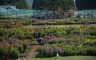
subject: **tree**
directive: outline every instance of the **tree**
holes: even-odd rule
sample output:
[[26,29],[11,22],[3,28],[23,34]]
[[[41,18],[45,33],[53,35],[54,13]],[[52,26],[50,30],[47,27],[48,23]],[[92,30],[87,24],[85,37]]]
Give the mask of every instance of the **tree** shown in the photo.
[[17,8],[22,9],[28,9],[28,4],[26,0],[19,0],[16,4]]
[[0,0],[0,5],[15,5],[17,1],[18,2],[20,0]]
[[63,13],[64,13],[69,10],[73,8],[74,8],[74,0],[34,0],[33,3],[33,8],[31,9],[36,9],[41,8],[46,10],[57,11]]
[[2,5],[5,4],[3,5],[7,4],[7,1],[9,0],[0,0],[0,5]]
[[[71,9],[74,7],[74,1],[73,0],[46,0],[47,2],[46,2],[45,7],[47,7],[47,9],[49,9],[49,10],[58,11],[64,13],[65,11],[67,11]],[[48,6],[48,7],[47,7]]]
[[28,9],[29,6],[27,0],[0,0],[0,5],[12,5],[18,7],[16,8],[24,9]]
[[79,10],[85,10],[96,9],[96,0],[75,0],[76,4],[76,8]]

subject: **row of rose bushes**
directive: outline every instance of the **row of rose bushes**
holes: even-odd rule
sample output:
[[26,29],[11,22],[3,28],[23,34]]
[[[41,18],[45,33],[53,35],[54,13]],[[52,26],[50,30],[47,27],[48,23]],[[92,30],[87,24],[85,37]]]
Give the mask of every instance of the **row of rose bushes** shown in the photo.
[[71,38],[67,37],[68,38],[63,38],[52,36],[46,36],[42,37],[42,43],[45,44],[47,43],[52,44],[56,43],[60,44],[64,43],[62,44],[68,44],[72,45],[70,44],[79,45],[77,44],[88,45],[95,46],[96,44],[96,39],[91,39],[83,37],[80,37],[76,35],[75,36],[71,36]]
[[[81,41],[82,43],[86,45],[86,44],[95,45],[96,45],[96,26],[84,25],[86,26],[72,27],[74,26],[64,27],[59,27],[61,28],[54,27],[50,27],[43,30],[38,33],[42,36],[42,37],[45,43],[46,42],[50,42],[51,44],[57,41],[61,42],[63,42],[61,41],[66,42],[66,40],[68,41],[72,41],[77,40],[75,41],[76,43],[74,43],[74,44],[78,43],[76,41]],[[50,36],[45,36],[48,35]],[[54,36],[55,36],[55,37],[54,38]],[[81,42],[79,42],[79,43],[80,43]]]
[[8,29],[16,27],[21,27],[22,26],[29,25],[33,22],[32,21],[31,19],[0,19],[0,28],[8,28]]
[[94,25],[95,26],[86,25],[82,25],[78,27],[74,26],[76,27],[72,26],[62,27],[59,28],[55,27],[49,27],[45,29],[42,31],[40,31],[41,36],[43,36],[47,34],[51,34],[55,36],[61,37],[67,35],[75,35],[73,34],[82,35],[89,35],[96,36],[96,26]]
[[22,57],[23,55],[23,53],[25,53],[30,49],[30,45],[32,41],[30,40],[7,40],[9,41],[4,40],[2,41],[0,41],[0,60],[1,60],[5,57],[3,56],[8,56],[8,58],[14,60],[18,58],[18,57]]
[[5,58],[12,59],[17,59],[18,58],[20,53],[17,48],[10,48],[10,52],[8,47],[0,47],[0,58],[1,60]]
[[96,46],[91,47],[93,46],[87,46],[79,47],[81,46],[76,47],[75,45],[75,47],[71,46],[57,47],[56,46],[54,47],[41,47],[37,49],[37,53],[38,52],[40,53],[36,56],[41,58],[48,57],[53,57],[57,56],[58,53],[59,55],[60,56],[96,56]]
[[20,28],[8,29],[4,29],[0,28],[0,40],[7,40],[11,38],[16,39],[33,39],[33,31],[30,31],[30,29]]
[[88,39],[96,39],[96,26],[95,25],[93,26],[87,25],[89,26],[84,25],[86,26],[82,25],[84,26],[75,27],[73,26],[63,27],[57,28],[59,27],[40,27],[26,28],[21,27],[19,28],[8,29],[0,28],[0,40],[4,40],[14,37],[18,39],[32,39],[30,40],[34,39],[34,31],[38,33],[38,35],[40,35],[42,37],[46,35],[52,35],[58,37],[62,37],[66,39],[66,40],[69,39],[74,39],[72,40],[76,39],[74,40],[78,39],[74,37],[78,37],[79,40],[79,37],[81,41],[82,39],[85,40],[85,38]]
[[44,24],[51,25],[61,25],[74,24],[96,24],[96,19],[90,19],[78,18],[67,18],[65,19],[50,19],[46,20],[38,19],[32,19],[34,20],[30,23],[33,25],[46,25]]
[[17,47],[11,47],[5,46],[7,47],[3,46],[0,46],[0,59],[2,60],[3,58],[14,59],[12,60],[17,59],[19,58],[21,53],[25,53],[28,47],[28,46],[24,44],[24,45]]
[[[36,19],[31,20],[33,19],[0,19],[0,28],[11,28],[23,26],[30,25],[34,24],[32,25],[41,25],[39,24],[44,25],[44,24],[53,25],[57,25],[70,24],[87,24],[85,23],[93,24],[91,23],[96,24],[96,19],[82,19],[78,18],[80,19],[76,18],[69,18],[65,19],[53,19],[45,20],[47,21],[40,19],[42,20]],[[41,23],[40,24],[40,22],[41,22]],[[46,24],[46,22],[47,22],[47,23]]]

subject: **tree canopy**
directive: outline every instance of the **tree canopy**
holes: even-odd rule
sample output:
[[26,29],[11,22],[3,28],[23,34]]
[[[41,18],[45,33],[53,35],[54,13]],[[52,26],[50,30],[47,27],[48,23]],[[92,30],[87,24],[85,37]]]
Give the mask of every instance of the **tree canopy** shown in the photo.
[[17,8],[22,9],[28,9],[29,5],[28,7],[28,4],[26,0],[19,0],[16,4]]
[[0,0],[0,5],[14,5],[18,8],[23,9],[28,9],[28,5],[27,0]]
[[59,11],[63,13],[66,11],[67,11],[74,8],[74,0],[33,0],[33,7],[32,5],[33,8],[31,9],[39,9],[46,10],[55,11]]
[[75,0],[77,9],[80,10],[85,10],[96,9],[96,0]]
[[44,4],[45,8],[46,8],[50,10],[59,10],[59,9],[63,10],[67,10],[73,8],[74,2],[73,0],[44,0],[45,2],[45,6]]

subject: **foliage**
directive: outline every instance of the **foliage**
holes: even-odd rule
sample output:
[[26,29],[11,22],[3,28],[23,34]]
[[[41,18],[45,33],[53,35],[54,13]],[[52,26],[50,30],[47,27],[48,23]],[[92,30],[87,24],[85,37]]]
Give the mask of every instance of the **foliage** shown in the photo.
[[16,4],[17,8],[22,9],[28,9],[29,5],[28,7],[28,3],[27,0],[19,0]]
[[0,3],[0,5],[12,5],[18,7],[16,8],[24,9],[28,9],[29,6],[27,0],[11,0],[13,1],[9,0],[1,0]]
[[25,44],[21,45],[23,46],[18,47],[19,52],[21,53],[25,53],[27,49],[28,46]]
[[[8,53],[8,49],[9,45],[10,47],[9,42],[11,42],[13,47],[14,46],[17,48],[13,48],[12,46],[10,58],[14,59],[19,57],[18,56],[19,52],[22,53],[24,53],[29,45],[31,44],[33,39],[35,38],[34,36],[34,32],[38,33],[43,40],[42,41],[44,42],[44,46],[39,48],[37,51],[39,52],[38,56],[36,57],[52,57],[56,56],[57,52],[60,56],[72,56],[83,55],[88,56],[86,55],[91,56],[89,55],[94,56],[96,56],[96,30],[96,26],[94,25],[69,25],[67,26],[63,25],[58,27],[58,25],[51,26],[47,25],[49,26],[24,26],[27,25],[28,25],[29,22],[31,24],[32,21],[31,20],[29,21],[23,21],[28,23],[23,23],[25,24],[21,26],[19,24],[18,27],[16,27],[10,28],[11,25],[7,25],[9,26],[9,28],[5,27],[1,27],[4,26],[10,22],[10,21],[6,21],[6,24],[5,21],[0,21],[0,26],[1,24],[0,31],[0,57],[2,57],[7,51]],[[11,23],[12,22],[16,23],[17,22],[22,22],[20,21],[13,21],[12,19]],[[15,24],[17,25],[19,23]],[[28,46],[26,45],[29,44]],[[4,47],[5,46],[6,46],[8,47]],[[30,42],[29,40],[30,38]],[[25,40],[27,41],[24,41]]]
[[7,53],[8,49],[7,47],[0,47],[0,58],[1,58]]
[[[72,0],[39,0],[41,1],[37,0],[35,1],[33,1],[33,9],[38,9],[39,8],[53,11],[59,11],[59,13],[63,13],[67,10],[72,9],[74,6],[74,1]],[[38,4],[38,2],[39,2],[39,3]]]
[[19,57],[19,52],[17,48],[12,48],[10,52],[10,56],[9,54],[10,59],[18,59]]
[[19,29],[7,29],[9,30],[3,29],[1,27],[0,32],[0,37],[2,40],[12,38],[10,37],[14,37],[18,39],[33,39],[33,32],[30,32],[30,30],[22,29],[23,28]]
[[60,46],[58,48],[55,44],[54,48],[53,46],[49,47],[45,47],[39,48],[37,51],[40,53],[36,56],[39,57],[55,57],[57,53],[61,56],[81,56],[79,55],[84,56],[96,56],[96,52],[95,54],[96,50],[96,47],[93,47],[89,46],[91,47],[85,46],[79,47],[81,46],[78,47],[74,46],[76,47],[72,46],[64,46],[64,48]]
[[8,47],[2,47],[4,46],[0,47],[0,56],[1,60],[5,55],[8,55],[8,58],[13,59],[17,59],[19,56],[19,52],[17,48],[10,48],[10,52]]

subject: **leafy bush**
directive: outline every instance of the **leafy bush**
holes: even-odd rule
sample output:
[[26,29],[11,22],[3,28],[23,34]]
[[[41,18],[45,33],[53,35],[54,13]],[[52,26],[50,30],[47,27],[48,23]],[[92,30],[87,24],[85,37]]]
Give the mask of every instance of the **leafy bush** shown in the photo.
[[0,58],[1,58],[8,52],[8,48],[6,47],[0,47]]
[[19,56],[19,52],[17,48],[10,48],[10,52],[8,47],[0,47],[0,56],[1,60],[6,54],[9,54],[8,58],[11,59],[17,59]]
[[86,55],[89,56],[96,56],[96,47],[87,47],[85,50]]
[[10,59],[17,59],[19,56],[19,52],[17,48],[12,48],[10,52],[10,56],[9,54]]
[[27,48],[28,48],[26,44],[21,45],[23,46],[18,47],[19,52],[22,53],[26,52]]
[[61,56],[62,52],[63,51],[59,51],[59,49],[51,48],[39,48],[37,51],[40,53],[36,56],[39,57],[55,57],[58,52]]
[[51,47],[46,47],[48,48],[45,47],[39,48],[37,51],[40,53],[36,56],[39,57],[55,57],[57,53],[61,56],[81,56],[79,55],[86,56],[96,56],[96,47],[90,47],[92,46],[88,47],[75,47],[75,48],[71,46],[72,47],[65,46],[64,48],[60,48],[59,46],[59,48],[55,46],[55,48]]
[[28,30],[25,28],[20,28],[8,29],[9,30],[1,28],[0,29],[0,39],[3,40],[9,39],[11,37],[15,37],[19,39],[33,39],[33,31]]
[[19,47],[18,48],[19,52],[22,53],[23,53],[23,47],[21,46]]

